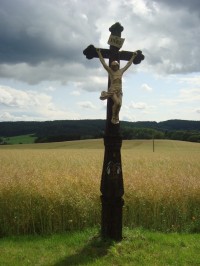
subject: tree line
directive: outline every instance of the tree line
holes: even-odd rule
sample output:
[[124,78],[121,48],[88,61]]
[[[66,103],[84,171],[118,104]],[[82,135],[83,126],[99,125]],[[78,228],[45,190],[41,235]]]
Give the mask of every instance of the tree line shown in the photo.
[[[55,121],[35,122],[23,122],[25,121],[17,122],[0,122],[0,144],[4,138],[9,137],[22,135],[33,134],[36,136],[35,142],[53,142],[73,140],[88,139],[102,138],[104,136],[105,120],[59,120]],[[120,122],[121,128],[121,132],[123,139],[169,139],[189,141],[200,142],[200,121],[178,120],[167,120],[169,121],[157,122],[146,121],[136,122],[126,122],[124,121]]]

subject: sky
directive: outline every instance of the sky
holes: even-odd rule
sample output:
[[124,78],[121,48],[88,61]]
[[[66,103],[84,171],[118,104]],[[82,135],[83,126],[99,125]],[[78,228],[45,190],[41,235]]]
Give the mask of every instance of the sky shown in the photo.
[[[102,90],[107,90],[108,77],[98,58],[87,60],[82,51],[91,44],[98,48],[109,48],[108,41],[110,34],[109,28],[118,21],[124,28],[121,37],[126,39],[121,50],[132,51],[141,50],[145,56],[145,60],[138,65],[133,64],[123,75],[123,102],[120,114],[120,120],[129,121],[163,121],[173,119],[200,120],[200,0],[123,0],[117,1],[107,0],[0,0],[0,121],[47,121],[51,120],[106,119],[106,101],[101,101],[99,97]],[[120,66],[124,66],[126,62],[121,61]]]

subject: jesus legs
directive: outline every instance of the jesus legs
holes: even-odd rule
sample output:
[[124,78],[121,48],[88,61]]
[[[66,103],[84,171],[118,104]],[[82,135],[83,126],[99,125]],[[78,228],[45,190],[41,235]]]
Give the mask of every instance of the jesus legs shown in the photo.
[[119,112],[121,108],[122,102],[122,96],[120,95],[115,94],[111,97],[113,101],[112,112],[112,117],[111,122],[114,124],[118,124],[119,122]]

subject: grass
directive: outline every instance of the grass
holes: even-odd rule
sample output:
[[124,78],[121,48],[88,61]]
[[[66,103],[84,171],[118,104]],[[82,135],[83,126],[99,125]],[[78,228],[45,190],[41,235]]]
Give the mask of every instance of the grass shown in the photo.
[[[0,236],[31,234],[47,234],[78,230],[99,225],[100,219],[100,182],[103,158],[103,140],[86,140],[60,143],[45,144],[9,145],[0,147],[0,229]],[[164,232],[200,232],[200,144],[176,141],[155,141],[155,153],[152,152],[152,141],[123,141],[122,156],[125,193],[125,204],[123,212],[124,226],[131,228],[140,227],[152,230],[158,230]]]
[[4,140],[8,145],[19,144],[30,144],[34,143],[34,142],[37,137],[35,137],[35,136],[31,134],[32,135],[28,134],[30,135],[24,135],[9,137],[5,138]]
[[121,242],[103,241],[99,238],[97,229],[89,229],[79,232],[52,235],[43,237],[39,236],[9,237],[0,239],[0,265],[8,266],[13,265],[17,266],[36,265],[60,266],[69,265],[73,266],[78,265],[99,266],[106,265],[123,266],[146,265],[151,266],[162,265],[193,265],[191,266],[200,265],[200,240],[199,235],[193,234],[178,234],[176,233],[166,234],[155,232],[151,232],[140,229],[131,230],[126,228],[124,231],[124,238]]

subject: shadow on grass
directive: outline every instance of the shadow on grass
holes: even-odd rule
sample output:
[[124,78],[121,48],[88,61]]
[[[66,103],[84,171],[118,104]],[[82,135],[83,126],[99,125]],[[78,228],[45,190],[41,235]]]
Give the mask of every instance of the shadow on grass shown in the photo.
[[76,254],[71,255],[66,257],[54,264],[54,266],[65,266],[69,265],[71,266],[84,265],[97,259],[103,257],[107,254],[109,247],[111,247],[115,242],[111,240],[103,240],[99,237],[95,236],[97,237],[93,237],[82,249],[78,250],[77,250]]

